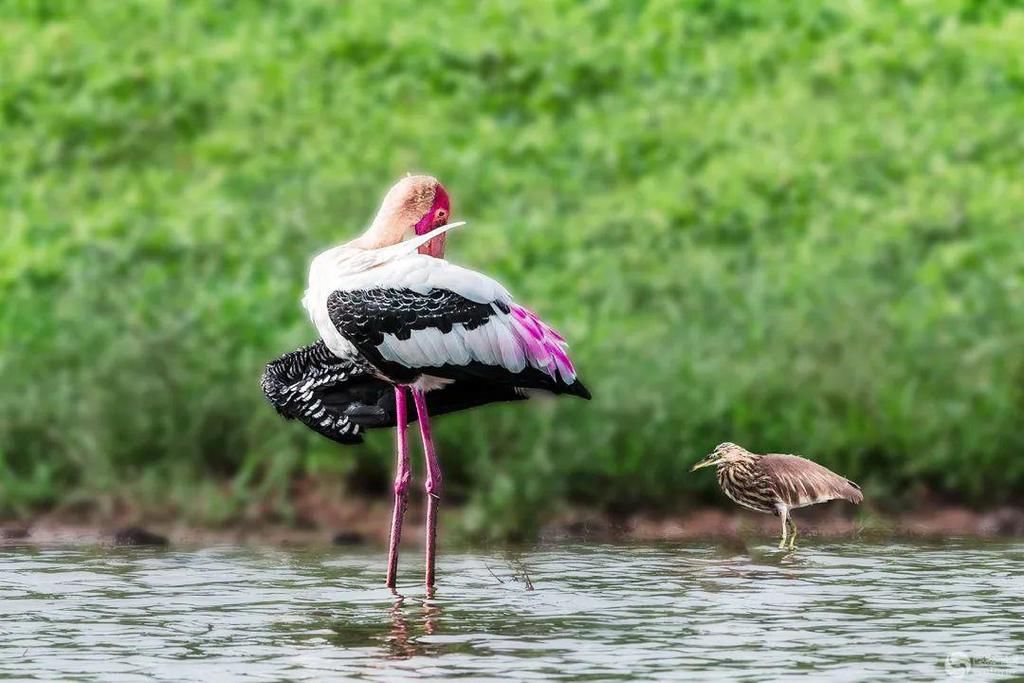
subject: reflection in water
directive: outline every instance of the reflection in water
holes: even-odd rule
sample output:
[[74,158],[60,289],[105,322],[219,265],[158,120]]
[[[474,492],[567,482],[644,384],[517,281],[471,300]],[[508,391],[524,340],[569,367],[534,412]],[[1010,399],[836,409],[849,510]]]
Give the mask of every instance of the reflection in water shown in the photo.
[[[604,679],[700,676],[775,678],[804,673],[853,679],[884,677],[936,679],[944,676],[946,659],[955,654],[987,663],[971,672],[972,678],[1011,677],[1024,663],[1018,649],[1024,633],[1017,604],[1024,585],[1024,544],[951,542],[944,544],[887,544],[809,545],[784,555],[766,546],[587,545],[537,548],[529,551],[444,553],[437,595],[429,599],[413,581],[395,594],[380,586],[380,555],[359,550],[260,550],[225,547],[195,550],[0,547],[0,677],[88,680],[139,677],[149,680],[351,678],[389,680],[426,677]],[[417,570],[409,565],[402,574],[414,579]]]
[[436,632],[441,611],[441,607],[429,600],[420,601],[421,609],[421,618],[418,624],[419,632],[411,628],[404,606],[407,598],[396,593],[395,603],[388,609],[391,616],[390,632],[383,638],[389,658],[406,659],[414,656],[438,654],[443,648],[423,643],[419,635],[432,635]]
[[408,658],[418,654],[413,641],[411,642],[408,621],[403,612],[404,596],[398,596],[393,607],[389,609],[391,616],[391,626],[390,633],[385,640],[390,656],[394,658]]
[[433,635],[436,631],[438,626],[438,622],[441,611],[439,606],[429,601],[424,601],[422,605],[424,632],[427,635]]

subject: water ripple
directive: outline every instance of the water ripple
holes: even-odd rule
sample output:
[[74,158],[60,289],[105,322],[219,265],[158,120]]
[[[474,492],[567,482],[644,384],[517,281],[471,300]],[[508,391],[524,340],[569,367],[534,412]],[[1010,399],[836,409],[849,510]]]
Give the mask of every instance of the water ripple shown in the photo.
[[[1024,672],[1023,544],[953,542],[941,545],[889,544],[811,545],[790,556],[759,547],[746,552],[714,547],[582,545],[515,550],[447,552],[440,561],[441,590],[430,600],[413,583],[396,596],[380,586],[383,555],[350,549],[282,551],[227,547],[185,550],[8,547],[0,549],[0,677],[93,680],[371,679],[443,678],[577,680],[686,677],[766,679],[812,674],[855,680],[885,676],[925,680],[945,677],[948,657],[955,667],[966,656],[972,679],[1003,679]],[[419,556],[407,551],[402,575],[413,582],[419,576]]]

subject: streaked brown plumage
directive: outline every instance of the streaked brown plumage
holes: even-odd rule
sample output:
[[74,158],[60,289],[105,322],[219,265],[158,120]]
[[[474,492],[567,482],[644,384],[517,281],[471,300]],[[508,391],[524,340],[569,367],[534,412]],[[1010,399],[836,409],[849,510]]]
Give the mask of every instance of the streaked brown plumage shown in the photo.
[[863,501],[863,495],[857,484],[808,459],[796,455],[782,454],[763,455],[750,452],[738,445],[726,442],[721,444],[709,455],[693,467],[692,471],[715,464],[719,483],[724,493],[735,502],[748,509],[781,516],[783,525],[782,539],[779,548],[785,548],[788,534],[790,550],[795,546],[796,527],[790,518],[789,510],[842,498],[858,505]]

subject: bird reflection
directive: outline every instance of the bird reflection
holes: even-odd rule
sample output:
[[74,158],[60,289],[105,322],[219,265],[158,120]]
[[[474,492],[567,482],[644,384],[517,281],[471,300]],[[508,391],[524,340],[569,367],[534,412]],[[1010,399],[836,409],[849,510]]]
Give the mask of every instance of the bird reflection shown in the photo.
[[422,612],[424,631],[425,635],[432,635],[437,631],[441,610],[440,606],[432,602],[425,602],[422,605]]
[[411,657],[416,654],[414,642],[410,637],[408,621],[405,617],[402,608],[405,600],[404,596],[397,595],[395,602],[389,610],[390,620],[390,633],[383,639],[389,658],[404,659]]
[[416,656],[440,654],[441,649],[438,645],[423,643],[418,639],[423,635],[432,635],[437,632],[442,609],[436,603],[426,600],[421,603],[420,620],[411,624],[405,607],[406,597],[395,592],[395,601],[389,609],[390,627],[388,634],[382,639],[389,659],[406,659]]

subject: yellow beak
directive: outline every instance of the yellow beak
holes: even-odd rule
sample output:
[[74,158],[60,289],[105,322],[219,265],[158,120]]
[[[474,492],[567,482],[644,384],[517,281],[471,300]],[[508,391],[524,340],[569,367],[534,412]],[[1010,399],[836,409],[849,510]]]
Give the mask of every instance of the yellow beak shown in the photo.
[[715,464],[710,458],[705,458],[693,466],[690,471],[693,472],[703,468],[711,466]]

